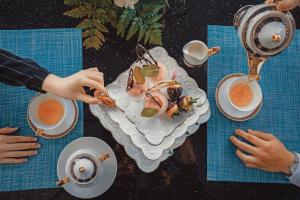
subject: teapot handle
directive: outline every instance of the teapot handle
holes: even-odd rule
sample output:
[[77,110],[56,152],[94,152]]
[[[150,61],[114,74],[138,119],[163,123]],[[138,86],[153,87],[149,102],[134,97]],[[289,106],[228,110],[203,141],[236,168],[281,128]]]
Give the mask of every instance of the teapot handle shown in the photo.
[[100,160],[103,161],[110,157],[108,153],[103,153],[105,154],[101,154],[99,157]]
[[208,51],[208,55],[209,57],[214,55],[220,52],[220,47],[211,47],[213,48],[209,48]]
[[64,185],[65,184],[69,182],[69,179],[66,175],[65,177],[60,180],[59,179],[56,183],[58,187],[59,185],[59,187]]

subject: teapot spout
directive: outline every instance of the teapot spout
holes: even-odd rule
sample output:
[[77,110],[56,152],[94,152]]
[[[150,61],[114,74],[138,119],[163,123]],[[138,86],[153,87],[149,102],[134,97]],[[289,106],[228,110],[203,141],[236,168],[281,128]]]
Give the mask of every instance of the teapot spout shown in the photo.
[[59,187],[64,185],[70,181],[68,177],[67,176],[63,178],[62,179],[57,181],[56,183],[57,187],[58,185]]
[[267,59],[266,57],[259,55],[250,53],[249,52],[247,56],[248,58],[248,64],[249,70],[248,77],[250,81],[257,80],[257,81],[260,80],[260,71],[263,65]]

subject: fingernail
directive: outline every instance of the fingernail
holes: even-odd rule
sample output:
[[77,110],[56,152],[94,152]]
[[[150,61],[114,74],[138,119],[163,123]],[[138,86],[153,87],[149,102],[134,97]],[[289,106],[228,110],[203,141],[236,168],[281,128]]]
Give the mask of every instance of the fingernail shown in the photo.
[[34,151],[33,154],[33,155],[37,155],[38,153],[38,151]]
[[236,133],[242,130],[240,129],[236,129],[235,131]]
[[30,160],[26,158],[25,160],[24,158],[24,162],[28,162]]
[[41,148],[41,144],[39,144],[38,143],[37,148]]
[[19,127],[14,127],[15,130],[19,129]]
[[33,141],[37,141],[38,140],[35,136],[33,139]]

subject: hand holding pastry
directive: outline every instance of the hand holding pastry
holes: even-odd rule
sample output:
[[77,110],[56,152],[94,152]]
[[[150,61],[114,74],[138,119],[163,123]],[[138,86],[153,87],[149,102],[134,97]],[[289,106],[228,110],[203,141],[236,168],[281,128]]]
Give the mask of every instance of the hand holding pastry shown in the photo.
[[104,94],[100,92],[102,91],[96,90],[95,90],[94,94],[94,98],[95,96],[101,103],[102,104],[111,108],[116,107],[116,103],[115,100],[108,96],[108,94]]
[[47,76],[43,83],[43,90],[58,96],[70,99],[79,100],[91,104],[100,104],[102,103],[98,98],[90,96],[91,95],[86,94],[83,87],[88,87],[91,89],[96,89],[102,93],[102,94],[107,95],[107,91],[104,86],[103,73],[99,72],[97,68],[91,68],[86,70],[82,70],[70,76],[63,78],[51,74]]

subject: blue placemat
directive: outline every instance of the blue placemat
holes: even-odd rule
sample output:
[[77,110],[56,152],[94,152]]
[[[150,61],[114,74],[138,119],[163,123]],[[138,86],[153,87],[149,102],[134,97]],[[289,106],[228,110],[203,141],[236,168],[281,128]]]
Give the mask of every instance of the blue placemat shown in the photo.
[[251,128],[255,130],[260,130],[272,133],[282,141],[288,149],[300,152],[300,59],[300,31],[296,30],[296,35],[291,45],[281,54],[268,60],[265,64],[262,70],[262,79],[260,83],[263,93],[264,99],[262,108],[258,115],[252,120],[245,122],[233,122],[224,117],[219,111],[215,102],[215,90],[218,83],[223,77],[231,73],[240,72],[247,73],[248,69],[247,66],[246,53],[240,42],[236,31],[233,27],[215,26],[208,26],[208,46],[214,46],[216,45],[221,47],[221,53],[209,59],[208,68],[208,96],[210,101],[212,113],[208,126],[207,180],[224,181],[253,182],[278,183],[286,183],[289,181],[279,174],[263,172],[259,170],[246,168],[242,163],[235,155],[235,149],[228,139],[233,133],[236,128],[245,129]]
[[[80,29],[42,29],[38,30],[0,30],[0,47],[16,54],[22,57],[32,59],[55,74],[62,76],[66,76],[82,69],[82,42]],[[30,158],[28,163],[19,165],[0,165],[0,191],[8,191],[43,188],[52,188],[56,187],[55,183],[57,179],[56,166],[58,157],[63,148],[70,142],[75,139],[83,136],[83,108],[81,103],[78,103],[80,116],[77,124],[74,130],[69,134],[61,139],[49,140],[41,138],[37,139],[42,146],[37,156]],[[27,90],[23,87],[14,87],[5,85],[0,82],[0,127],[8,126],[15,127],[20,127],[18,135],[34,135],[27,122],[26,117],[26,112],[27,106],[30,100],[37,92]]]

